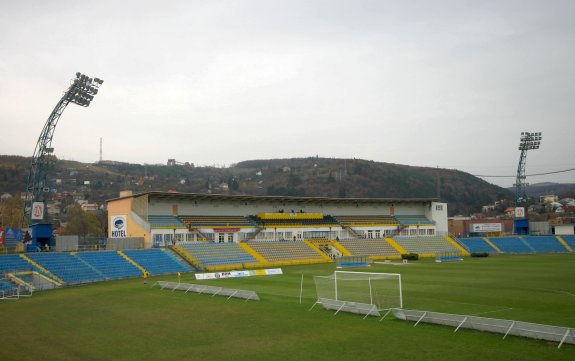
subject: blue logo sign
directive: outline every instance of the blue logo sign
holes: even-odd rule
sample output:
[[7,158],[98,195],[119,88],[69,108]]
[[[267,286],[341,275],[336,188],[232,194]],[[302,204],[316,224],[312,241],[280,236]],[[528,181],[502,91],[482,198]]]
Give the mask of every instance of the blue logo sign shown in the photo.
[[118,219],[114,220],[114,227],[117,229],[122,229],[124,226],[124,220],[121,218],[116,218]]

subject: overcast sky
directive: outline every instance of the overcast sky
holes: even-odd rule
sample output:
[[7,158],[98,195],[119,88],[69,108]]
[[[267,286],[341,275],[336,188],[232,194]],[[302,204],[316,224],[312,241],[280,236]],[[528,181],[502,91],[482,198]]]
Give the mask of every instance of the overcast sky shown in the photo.
[[[518,144],[521,131],[543,132],[542,148],[528,152],[527,174],[575,168],[575,0],[384,1],[296,1],[158,1],[0,0],[0,154],[31,156],[43,126],[77,71],[105,80],[100,92],[88,109],[71,103],[60,118],[52,143],[57,157],[91,163],[99,160],[100,142],[103,138],[103,159],[139,163],[165,163],[169,157],[201,165],[229,165],[243,160],[313,156],[362,159],[410,165],[460,169],[473,174],[515,175],[519,157]],[[528,178],[529,183],[555,181],[575,183],[575,171]],[[514,178],[484,178],[489,182],[511,187]]]

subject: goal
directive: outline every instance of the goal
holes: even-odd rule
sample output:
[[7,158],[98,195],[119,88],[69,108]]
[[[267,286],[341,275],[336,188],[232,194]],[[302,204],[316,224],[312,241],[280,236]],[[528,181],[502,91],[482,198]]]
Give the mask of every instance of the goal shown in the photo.
[[375,316],[379,316],[379,311],[387,310],[403,307],[401,274],[339,271],[335,271],[332,275],[326,276],[314,276],[314,280],[316,288],[317,300],[313,307],[317,304],[321,304],[327,309],[334,309],[338,312],[343,311]]

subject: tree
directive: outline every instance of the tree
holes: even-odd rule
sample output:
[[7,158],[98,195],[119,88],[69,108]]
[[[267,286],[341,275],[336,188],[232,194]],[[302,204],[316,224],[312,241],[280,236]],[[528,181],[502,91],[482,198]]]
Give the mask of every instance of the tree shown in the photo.
[[0,204],[1,226],[6,227],[18,227],[20,228],[28,226],[28,222],[23,216],[24,200],[19,197],[10,197],[12,198],[3,199]]
[[101,220],[95,212],[82,210],[81,206],[76,204],[69,211],[68,223],[63,234],[85,236],[97,236],[99,237],[104,236],[104,231]]

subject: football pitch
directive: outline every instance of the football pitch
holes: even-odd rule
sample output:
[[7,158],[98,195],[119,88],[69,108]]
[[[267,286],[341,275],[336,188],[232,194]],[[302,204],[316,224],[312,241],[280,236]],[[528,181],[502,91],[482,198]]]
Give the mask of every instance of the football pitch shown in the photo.
[[[0,360],[328,360],[575,360],[575,346],[566,344],[557,350],[557,343],[509,336],[503,340],[502,335],[462,329],[455,333],[453,328],[436,325],[401,321],[389,316],[380,323],[378,318],[328,311],[319,306],[309,311],[316,299],[313,275],[330,275],[335,269],[334,264],[283,267],[283,275],[197,281],[193,274],[181,274],[181,282],[212,285],[256,291],[262,300],[255,301],[165,290],[153,285],[157,280],[178,281],[176,275],[152,277],[145,284],[143,279],[121,280],[40,292],[17,301],[0,301]],[[500,255],[487,258],[468,258],[460,262],[436,263],[431,260],[420,260],[404,265],[374,264],[369,268],[346,269],[356,271],[398,273],[402,275],[404,308],[516,320],[575,328],[575,254],[548,254],[544,255]],[[303,274],[303,291],[300,305],[300,283]]]

